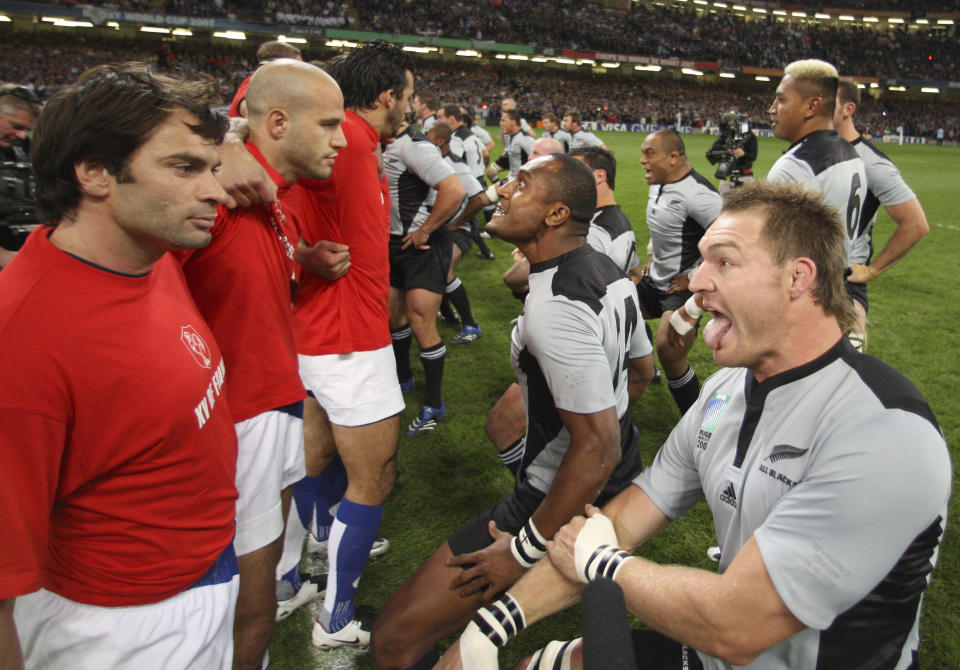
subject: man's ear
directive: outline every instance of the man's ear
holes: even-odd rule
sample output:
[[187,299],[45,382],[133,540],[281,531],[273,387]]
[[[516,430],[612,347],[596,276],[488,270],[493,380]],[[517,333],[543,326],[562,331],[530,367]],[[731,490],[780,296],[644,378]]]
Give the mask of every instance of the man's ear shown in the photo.
[[822,96],[813,96],[808,99],[805,113],[806,111],[805,117],[810,118],[816,116],[821,112],[823,101]]
[[796,299],[806,292],[812,290],[817,280],[817,269],[815,263],[809,257],[800,257],[793,260],[791,264],[791,271],[789,293],[791,299]]
[[284,138],[289,131],[291,119],[284,109],[274,108],[269,111],[266,118],[266,128],[268,133],[272,139],[276,140]]
[[116,183],[116,179],[107,170],[102,164],[83,160],[74,164],[75,177],[82,192],[86,195],[96,198],[106,198],[110,193],[111,184]]
[[563,203],[559,202],[555,202],[549,206],[545,218],[545,222],[548,226],[555,227],[563,224],[569,219],[571,213],[569,207]]
[[397,99],[394,95],[393,89],[387,89],[379,94],[377,99],[385,109],[390,110],[397,101]]

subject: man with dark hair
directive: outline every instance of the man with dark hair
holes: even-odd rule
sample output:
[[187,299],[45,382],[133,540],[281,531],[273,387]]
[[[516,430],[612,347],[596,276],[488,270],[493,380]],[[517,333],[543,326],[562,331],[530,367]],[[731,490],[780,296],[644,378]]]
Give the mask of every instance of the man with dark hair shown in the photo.
[[633,285],[609,259],[588,247],[584,241],[596,200],[594,177],[582,162],[561,154],[536,159],[521,168],[516,179],[499,188],[501,213],[488,224],[491,233],[517,245],[531,261],[531,293],[512,335],[511,360],[519,378],[528,415],[527,446],[514,491],[459,530],[389,598],[375,626],[372,645],[376,668],[430,668],[436,660],[435,644],[444,637],[460,631],[476,608],[510,585],[545,553],[545,543],[587,502],[615,495],[641,468],[635,434],[630,426],[629,403],[635,396],[626,360],[650,355],[650,345],[638,324],[639,314]]
[[190,297],[177,262],[167,251],[201,248],[210,241],[217,208],[228,197],[214,175],[226,120],[210,110],[220,99],[216,85],[157,76],[142,65],[94,67],[48,102],[38,121],[33,149],[39,217],[46,225],[34,231],[15,260],[0,275],[0,363],[5,373],[0,395],[0,502],[5,528],[0,555],[0,655],[7,668],[138,667],[231,668],[232,626],[238,583],[233,541],[237,441],[224,393],[224,363],[214,338]]
[[775,136],[790,143],[790,147],[774,164],[767,176],[768,181],[794,181],[821,192],[824,201],[838,210],[845,224],[846,233],[844,247],[850,260],[867,190],[867,181],[864,162],[850,143],[838,135],[833,125],[838,83],[837,71],[831,64],[819,60],[802,60],[789,64],[777,89],[774,101],[769,110]]
[[[857,131],[853,117],[860,104],[860,91],[855,81],[842,77],[839,82],[834,120],[834,125],[839,135],[852,144],[864,163],[867,179],[867,190],[862,206],[850,260],[851,274],[845,279],[845,287],[853,300],[859,316],[857,331],[866,335],[866,316],[868,308],[867,284],[890,268],[907,254],[929,231],[929,225],[921,204],[890,159]],[[877,257],[873,261],[873,230],[880,204],[884,207],[896,226],[895,231]]]
[[[511,97],[507,97],[502,100],[501,105],[501,112],[506,111],[511,111],[516,112],[515,117],[522,132],[532,138],[536,137],[532,127],[522,115],[515,99]],[[504,150],[508,147],[509,141],[504,135],[503,138]]]
[[504,140],[504,151],[498,159],[490,164],[486,171],[486,176],[493,179],[504,170],[508,170],[506,181],[513,180],[521,166],[525,164],[529,158],[535,141],[534,137],[524,134],[521,129],[519,112],[512,110],[504,110],[501,115],[500,125]]
[[437,103],[435,97],[431,94],[417,92],[412,99],[411,105],[414,115],[414,122],[418,125],[421,132],[425,133],[438,121],[437,114]]
[[[391,142],[406,117],[413,88],[412,62],[399,48],[379,40],[351,51],[334,73],[344,98],[345,116],[342,128],[348,145],[340,150],[328,180],[300,180],[282,200],[300,214],[303,229],[296,259],[305,267],[294,300],[294,321],[301,379],[316,398],[305,401],[304,422],[308,477],[294,487],[294,497],[300,518],[313,521],[317,541],[328,540],[329,571],[323,608],[313,628],[313,643],[321,648],[368,643],[368,625],[355,616],[354,593],[376,537],[384,503],[392,487],[402,398],[392,352],[388,307],[390,194],[379,168],[380,142]],[[328,511],[339,502],[335,519]],[[295,568],[288,578],[298,581]]]
[[405,393],[413,389],[413,377],[409,359],[412,337],[417,339],[426,382],[425,401],[418,416],[405,431],[408,437],[432,432],[447,413],[442,396],[442,380],[446,349],[437,329],[436,318],[445,291],[450,259],[450,240],[443,226],[457,211],[465,193],[463,186],[437,148],[421,133],[407,125],[384,151],[384,169],[390,189],[391,204],[390,231],[390,327],[398,377]]
[[[556,534],[548,555],[492,606],[480,610],[439,668],[495,669],[497,649],[522,628],[577,601],[584,583],[612,579],[623,589],[630,612],[653,630],[632,631],[638,670],[757,668],[825,669],[918,668],[920,604],[934,566],[946,520],[952,469],[943,435],[926,401],[907,379],[882,362],[854,351],[843,336],[855,316],[841,284],[846,266],[841,222],[835,210],[798,185],[755,182],[730,193],[720,216],[699,242],[704,260],[690,283],[714,318],[705,328],[703,337],[724,369],[709,378],[695,406],[681,419],[649,467],[602,511],[592,506]],[[706,498],[722,545],[720,571],[661,565],[630,554]],[[525,666],[531,670],[583,667],[580,644],[551,642]],[[890,490],[908,494],[909,505]]]
[[565,130],[561,129],[560,122],[556,114],[551,111],[543,115],[542,120],[544,130],[541,135],[541,139],[553,139],[559,142],[562,146],[563,153],[569,151],[571,138],[570,134]]
[[569,140],[567,143],[567,150],[570,151],[583,146],[594,146],[606,148],[604,143],[594,134],[588,131],[583,130],[581,125],[582,121],[582,117],[579,111],[575,110],[568,110],[563,117],[563,130],[569,134]]
[[[277,40],[272,40],[263,43],[258,48],[256,54],[257,61],[262,65],[276,59],[289,59],[302,60],[301,50],[290,43]],[[248,76],[238,87],[230,106],[229,115],[233,117],[247,117],[247,111],[245,99],[250,77]]]
[[658,357],[666,375],[669,389],[682,414],[696,401],[699,391],[699,381],[687,358],[696,336],[695,330],[687,331],[677,346],[670,341],[670,316],[693,296],[688,287],[690,274],[699,260],[697,242],[719,213],[723,200],[710,182],[694,170],[687,159],[682,138],[674,130],[662,129],[651,134],[643,141],[641,160],[650,189],[646,213],[652,249],[637,286],[640,302],[645,319],[660,318],[656,336]]
[[[724,198],[730,191],[754,180],[753,166],[758,154],[758,141],[756,135],[750,130],[748,121],[741,121],[736,111],[727,111],[721,117],[718,136],[706,153],[706,157],[712,165],[720,163],[717,173],[720,179],[718,190]],[[720,171],[725,169],[725,173]]]
[[[219,210],[211,244],[185,258],[184,272],[193,295],[225,355],[227,397],[238,435],[236,547],[241,583],[235,622],[235,670],[261,668],[277,615],[276,570],[282,544],[284,514],[290,503],[290,487],[304,476],[303,401],[306,394],[299,376],[291,309],[290,281],[295,271],[294,251],[300,235],[295,213],[276,201],[268,206]],[[334,79],[315,66],[290,59],[278,59],[261,66],[251,78],[246,95],[250,136],[246,146],[270,174],[281,193],[299,179],[324,179],[330,175],[337,151],[344,148],[342,99]]]
[[[10,163],[4,169],[11,169],[15,179],[24,184],[22,194],[24,207],[32,200],[32,195],[25,183],[29,178],[29,151],[30,147],[28,134],[33,128],[40,111],[39,100],[32,90],[15,84],[0,85],[0,163]],[[0,269],[6,266],[15,256],[17,252],[0,247]],[[6,199],[16,194],[8,192],[3,195],[5,207],[10,202]],[[10,240],[10,246],[15,246],[20,240]]]

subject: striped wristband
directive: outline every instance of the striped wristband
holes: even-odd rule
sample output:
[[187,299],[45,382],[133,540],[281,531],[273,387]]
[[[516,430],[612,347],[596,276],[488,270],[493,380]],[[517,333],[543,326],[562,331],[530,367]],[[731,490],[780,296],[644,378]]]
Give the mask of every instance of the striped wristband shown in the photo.
[[524,525],[511,544],[511,549],[514,557],[523,567],[530,568],[541,558],[546,554],[546,540],[539,532],[531,517]]
[[507,641],[518,634],[526,625],[523,611],[519,603],[508,593],[487,607],[479,609],[474,616],[472,621],[486,637],[498,647],[503,647]]
[[581,576],[586,583],[599,578],[607,578],[613,580],[622,565],[627,561],[633,558],[631,554],[613,545],[601,545],[596,548],[587,561]]

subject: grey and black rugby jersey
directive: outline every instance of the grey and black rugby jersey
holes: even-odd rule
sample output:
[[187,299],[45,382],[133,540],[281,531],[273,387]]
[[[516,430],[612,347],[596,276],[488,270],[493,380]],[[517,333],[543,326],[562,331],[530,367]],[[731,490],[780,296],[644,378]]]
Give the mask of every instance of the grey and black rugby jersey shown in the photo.
[[484,146],[480,139],[469,130],[468,126],[462,125],[453,132],[450,141],[450,153],[464,161],[471,171],[472,175],[478,179],[483,176],[484,172],[483,150]]
[[867,193],[867,178],[863,161],[851,144],[837,134],[835,130],[819,130],[810,133],[794,144],[776,161],[767,176],[767,181],[788,181],[799,182],[809,189],[818,189],[823,195],[823,201],[837,209],[845,228],[845,247],[849,261],[860,220],[860,214]]
[[418,229],[429,216],[436,193],[434,186],[454,174],[452,167],[444,160],[438,148],[420,132],[408,126],[383,152],[384,171],[389,183],[391,200],[391,218],[390,231],[392,235],[405,235]]
[[420,123],[422,131],[424,134],[434,125],[438,122],[437,117],[435,113],[423,119]]
[[[471,173],[469,168],[464,161],[448,153],[448,155],[443,158],[453,169],[455,173],[463,185],[465,190],[465,195],[460,205],[455,214],[451,217],[449,221],[453,221],[463,212],[467,205],[469,199],[484,191],[484,187],[480,183]],[[470,222],[468,221],[461,224],[460,228],[466,230],[470,230]],[[430,202],[431,206],[435,202],[436,196],[436,190],[431,189],[432,196]]]
[[590,146],[603,147],[603,142],[595,135],[589,131],[581,130],[570,134],[570,139],[568,145],[568,152],[584,146]]
[[615,204],[605,206],[597,209],[591,222],[587,237],[587,241],[590,246],[611,258],[618,267],[625,273],[640,264],[637,252],[634,233],[631,223],[620,207]]
[[561,143],[564,148],[564,152],[569,152],[571,148],[570,144],[571,142],[571,136],[568,132],[561,129],[558,129],[554,134],[548,131],[544,131],[541,136],[541,138],[554,139]]
[[650,186],[646,215],[653,251],[650,277],[656,287],[663,291],[668,290],[671,279],[680,274],[689,272],[700,259],[698,244],[705,231],[717,218],[722,206],[722,198],[713,185],[693,169],[677,182]]
[[[703,496],[711,509],[722,554],[720,570],[724,571],[751,537],[756,538],[766,568],[782,601],[807,628],[762,654],[747,667],[757,670],[913,669],[919,641],[916,627],[922,595],[933,568],[946,519],[952,468],[944,438],[925,400],[908,380],[880,360],[857,353],[845,338],[816,360],[758,383],[744,367],[721,370],[705,383],[696,404],[685,414],[651,464],[635,481],[667,517],[679,519]],[[729,669],[727,663],[699,654],[708,670]]]
[[864,162],[867,179],[867,191],[860,214],[859,225],[849,263],[866,264],[873,256],[872,233],[880,206],[888,207],[903,204],[913,200],[917,197],[903,179],[899,170],[873,143],[862,137],[859,137],[851,143]]
[[486,145],[493,141],[491,134],[483,127],[475,124],[470,127],[470,132],[479,138],[485,149]]
[[[532,147],[535,139],[519,131],[516,133],[505,137],[505,149],[503,154],[498,158],[496,162],[500,169],[509,169],[507,181],[511,180],[515,178],[520,167],[526,163],[532,151]],[[507,138],[509,138],[509,146],[507,146]]]
[[530,265],[529,296],[512,334],[511,359],[521,388],[527,420],[526,444],[519,474],[520,482],[544,494],[548,492],[570,444],[570,435],[561,420],[558,410],[587,414],[615,407],[620,420],[622,456],[604,490],[604,495],[621,490],[639,469],[639,458],[628,409],[627,360],[651,354],[652,348],[642,325],[635,287],[609,258],[585,245],[555,259]]

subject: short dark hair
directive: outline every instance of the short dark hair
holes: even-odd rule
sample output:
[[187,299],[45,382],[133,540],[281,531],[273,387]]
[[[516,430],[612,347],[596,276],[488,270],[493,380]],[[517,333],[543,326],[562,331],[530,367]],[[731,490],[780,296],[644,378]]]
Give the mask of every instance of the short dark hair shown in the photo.
[[662,128],[655,131],[651,134],[661,138],[662,148],[667,153],[676,152],[682,156],[685,156],[685,145],[682,138],[678,132],[669,128]]
[[191,130],[203,138],[220,144],[228,127],[228,120],[212,108],[220,102],[219,85],[210,78],[188,81],[157,74],[143,63],[128,63],[97,66],[83,73],[76,83],[55,95],[45,106],[39,117],[33,139],[31,157],[36,179],[36,196],[39,221],[53,225],[75,209],[81,200],[82,192],[75,176],[75,165],[83,160],[101,164],[120,181],[127,171],[130,157],[172,113],[181,110],[197,118],[198,123],[190,125]]
[[559,120],[556,114],[552,112],[547,112],[542,116],[542,120],[546,121],[550,121],[556,125],[559,121]]
[[416,95],[419,100],[421,104],[425,105],[429,109],[436,110],[437,106],[436,100],[433,94],[417,92]]
[[502,110],[501,115],[506,116],[513,120],[515,123],[520,124],[521,118],[520,110],[512,109],[507,110]]
[[300,49],[288,43],[277,40],[273,40],[265,42],[257,49],[256,56],[258,60],[262,62],[282,58],[291,58],[298,59],[302,57],[302,53]]
[[595,212],[597,199],[596,183],[591,169],[583,162],[566,154],[550,154],[551,159],[560,165],[545,167],[553,173],[546,183],[550,200],[562,202],[570,209],[570,218],[583,227],[588,228]]
[[335,78],[340,87],[344,97],[344,107],[350,109],[374,109],[380,93],[392,89],[394,97],[399,99],[407,85],[406,73],[414,70],[412,61],[406,53],[396,46],[384,40],[375,40],[356,48],[334,67],[327,70]]
[[591,169],[598,170],[604,170],[606,174],[606,182],[611,190],[615,190],[616,164],[616,160],[614,154],[609,150],[601,147],[591,146],[583,146],[568,152],[571,157],[580,157]]
[[817,269],[817,282],[811,293],[816,303],[836,318],[844,332],[851,330],[857,322],[855,309],[843,286],[847,262],[844,225],[836,208],[824,202],[818,192],[809,190],[798,183],[776,183],[756,181],[734,190],[724,199],[722,213],[755,212],[764,220],[761,238],[779,266],[794,258],[807,257],[813,261]]
[[428,136],[434,136],[448,143],[452,135],[452,132],[447,124],[439,123],[434,123],[427,132]]
[[463,122],[463,113],[458,105],[452,104],[448,104],[442,107],[443,116],[449,117],[453,117],[456,121]]
[[844,104],[853,103],[859,107],[861,100],[861,93],[859,88],[854,80],[847,78],[839,78],[838,83],[837,98]]
[[564,117],[570,116],[572,122],[578,125],[582,125],[582,116],[580,112],[576,110],[568,110],[564,113]]
[[35,118],[39,116],[41,109],[39,98],[33,91],[23,86],[15,84],[5,84],[0,86],[0,115],[6,116],[15,114],[19,111],[25,111]]

